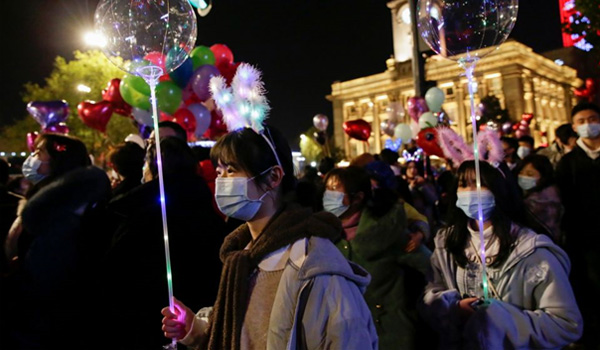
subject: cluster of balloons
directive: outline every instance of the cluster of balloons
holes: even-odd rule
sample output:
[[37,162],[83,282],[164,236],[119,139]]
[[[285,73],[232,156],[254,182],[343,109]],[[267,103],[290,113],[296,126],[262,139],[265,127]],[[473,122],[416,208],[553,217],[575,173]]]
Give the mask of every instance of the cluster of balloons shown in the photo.
[[[69,114],[69,106],[67,102],[63,100],[58,100],[54,101],[32,101],[27,104],[27,112],[40,124],[42,133],[53,133],[68,134],[70,130],[69,129],[65,122]],[[28,149],[33,153],[35,146],[35,141],[40,132],[28,132],[26,136]]]
[[[189,58],[171,72],[160,77],[156,89],[156,96],[161,121],[169,120],[179,123],[186,131],[190,140],[203,139],[214,139],[228,132],[223,120],[221,113],[216,109],[209,90],[209,82],[212,77],[221,75],[230,83],[240,63],[234,63],[233,52],[224,44],[216,44],[210,47],[199,46],[191,50]],[[152,89],[142,77],[132,74],[127,74],[121,79],[111,79],[103,93],[103,102],[83,101],[78,106],[79,116],[86,125],[105,134],[107,125],[113,113],[133,118],[140,127],[140,132],[153,125],[150,97]],[[151,63],[168,71],[165,65],[169,60],[169,56],[153,52],[146,55],[143,61],[136,63],[141,66]]]
[[513,131],[515,132],[515,137],[519,138],[523,136],[527,136],[531,135],[530,126],[532,119],[533,121],[534,115],[530,113],[524,113],[521,118],[521,120],[513,125],[512,126]]

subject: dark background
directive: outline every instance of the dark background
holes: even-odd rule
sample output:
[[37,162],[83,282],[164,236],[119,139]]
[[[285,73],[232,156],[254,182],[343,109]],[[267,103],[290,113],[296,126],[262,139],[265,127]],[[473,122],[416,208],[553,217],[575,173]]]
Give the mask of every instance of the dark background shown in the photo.
[[[312,125],[312,116],[320,112],[332,117],[331,104],[325,99],[333,82],[347,80],[382,72],[386,69],[385,61],[393,52],[391,13],[384,0],[238,0],[213,0],[214,7],[208,16],[198,19],[198,45],[227,44],[233,52],[236,62],[247,62],[257,66],[262,70],[272,109],[270,123],[283,131],[293,148],[297,148],[298,135]],[[26,116],[25,105],[21,98],[24,83],[28,81],[39,83],[50,73],[55,56],[60,55],[70,60],[75,49],[86,50],[82,37],[83,33],[93,28],[93,16],[98,0],[31,0],[2,2],[4,16],[1,26],[2,57],[0,127]],[[540,52],[561,47],[561,37],[558,0],[521,0],[518,19],[512,37]]]

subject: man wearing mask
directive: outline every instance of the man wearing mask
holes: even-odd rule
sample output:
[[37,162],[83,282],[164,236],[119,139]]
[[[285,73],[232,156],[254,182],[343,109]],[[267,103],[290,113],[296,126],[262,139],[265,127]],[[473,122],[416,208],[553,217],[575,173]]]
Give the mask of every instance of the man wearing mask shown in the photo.
[[537,154],[543,155],[549,159],[553,167],[556,168],[560,160],[564,155],[568,153],[575,147],[578,134],[574,130],[572,124],[567,123],[558,127],[555,131],[555,139],[552,145],[537,152]]
[[600,320],[597,313],[590,312],[593,308],[587,307],[595,302],[593,298],[600,294],[600,257],[597,253],[597,248],[600,243],[600,228],[598,224],[598,216],[600,209],[600,107],[591,103],[580,103],[572,109],[572,122],[573,128],[580,136],[573,150],[564,156],[558,164],[556,173],[565,211],[562,227],[565,232],[565,247],[572,260],[571,278],[578,304],[582,306],[584,322],[584,331],[582,340],[587,348],[596,348],[600,343],[600,339],[596,336],[600,330]]
[[526,136],[521,136],[518,140],[519,145],[517,150],[517,154],[519,158],[523,159],[534,152],[534,140],[531,136],[525,135]]

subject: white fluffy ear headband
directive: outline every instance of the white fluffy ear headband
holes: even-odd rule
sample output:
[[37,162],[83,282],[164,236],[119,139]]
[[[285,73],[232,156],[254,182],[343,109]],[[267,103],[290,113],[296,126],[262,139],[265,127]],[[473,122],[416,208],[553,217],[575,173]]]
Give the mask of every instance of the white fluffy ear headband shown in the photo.
[[209,88],[216,105],[223,112],[223,120],[231,132],[245,128],[250,128],[263,137],[272,150],[278,164],[283,168],[274,146],[273,141],[263,133],[265,129],[263,123],[266,119],[270,108],[267,100],[265,96],[266,91],[261,80],[261,72],[249,64],[244,63],[240,64],[232,81],[231,86],[227,86],[225,78],[221,76],[212,77],[209,84]]
[[[473,148],[465,143],[463,139],[450,128],[444,127],[437,128],[438,135],[438,139],[440,146],[443,151],[445,156],[453,161],[457,166],[464,161],[474,159]],[[489,130],[485,130],[478,133],[477,138],[477,142],[480,154],[479,158],[497,167],[498,164],[504,160],[504,153],[500,139],[496,132]]]

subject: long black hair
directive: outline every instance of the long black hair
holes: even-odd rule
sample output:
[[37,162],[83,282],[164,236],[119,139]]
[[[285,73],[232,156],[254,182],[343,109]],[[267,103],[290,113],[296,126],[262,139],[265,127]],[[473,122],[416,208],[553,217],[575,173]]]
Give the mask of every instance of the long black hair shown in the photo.
[[[523,207],[521,199],[515,196],[516,190],[500,171],[486,162],[480,161],[481,186],[491,191],[495,199],[495,207],[490,218],[494,231],[494,235],[498,238],[500,245],[498,254],[489,267],[497,267],[502,265],[509,256],[516,238],[511,232],[512,223],[522,224],[523,220]],[[457,172],[457,180],[453,189],[450,193],[448,229],[449,233],[446,239],[446,248],[460,267],[465,267],[468,261],[465,251],[470,235],[468,228],[470,220],[462,210],[456,206],[456,188],[461,187],[469,187],[475,183],[475,161],[465,161],[460,166]]]
[[[258,183],[264,183],[269,173],[258,176],[273,166],[278,165],[277,159],[265,138],[249,128],[245,128],[231,132],[221,137],[213,147],[210,154],[212,160],[216,163],[219,161],[226,165],[230,165],[239,170],[242,170],[252,177],[259,176],[254,180]],[[294,171],[291,150],[285,139],[281,133],[272,127],[265,126],[264,134],[272,142],[285,174],[281,184],[282,193],[286,194],[290,192],[295,188],[296,180],[294,176]]]

